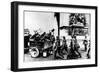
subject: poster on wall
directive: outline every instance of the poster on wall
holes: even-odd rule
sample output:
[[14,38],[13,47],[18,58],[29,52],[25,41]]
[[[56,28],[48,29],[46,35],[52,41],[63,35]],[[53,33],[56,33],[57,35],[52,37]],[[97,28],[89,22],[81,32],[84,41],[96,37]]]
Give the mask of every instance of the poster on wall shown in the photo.
[[22,2],[12,2],[11,5],[11,70],[14,71],[23,71],[38,70],[57,69],[68,68],[87,67],[97,66],[97,7],[95,6],[88,6],[74,5],[54,4],[42,3]]

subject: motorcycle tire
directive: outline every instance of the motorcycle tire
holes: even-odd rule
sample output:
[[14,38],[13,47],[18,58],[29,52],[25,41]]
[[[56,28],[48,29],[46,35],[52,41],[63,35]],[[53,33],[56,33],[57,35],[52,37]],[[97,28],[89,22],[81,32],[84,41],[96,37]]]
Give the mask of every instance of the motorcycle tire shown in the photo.
[[39,56],[39,51],[37,47],[32,47],[29,51],[30,54],[32,58],[35,58]]

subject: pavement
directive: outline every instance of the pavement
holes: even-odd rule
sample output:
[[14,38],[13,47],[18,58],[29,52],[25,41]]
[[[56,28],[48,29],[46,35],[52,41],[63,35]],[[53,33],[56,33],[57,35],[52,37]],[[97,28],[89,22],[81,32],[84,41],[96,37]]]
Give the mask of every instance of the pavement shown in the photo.
[[[54,55],[51,55],[45,58],[44,58],[41,56],[36,58],[32,58],[30,54],[28,53],[24,55],[24,61],[27,62],[40,61],[47,61],[54,60]],[[80,58],[77,59],[87,59],[87,52],[83,51],[85,49],[80,49],[79,52],[80,52],[82,57]],[[67,60],[66,57],[67,59],[67,54],[65,55],[63,55],[65,60]],[[56,60],[60,60],[62,59],[58,59]]]

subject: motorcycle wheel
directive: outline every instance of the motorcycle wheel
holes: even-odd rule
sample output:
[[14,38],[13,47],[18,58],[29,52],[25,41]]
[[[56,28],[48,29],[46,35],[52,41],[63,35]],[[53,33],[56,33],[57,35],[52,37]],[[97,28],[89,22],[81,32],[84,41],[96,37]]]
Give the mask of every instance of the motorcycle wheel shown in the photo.
[[29,51],[32,58],[35,58],[39,56],[39,51],[37,47],[32,47]]

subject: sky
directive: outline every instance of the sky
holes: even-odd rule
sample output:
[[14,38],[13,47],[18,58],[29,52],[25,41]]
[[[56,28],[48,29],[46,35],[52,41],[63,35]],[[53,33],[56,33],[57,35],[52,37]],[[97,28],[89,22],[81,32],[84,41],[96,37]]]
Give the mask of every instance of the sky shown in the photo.
[[47,33],[54,28],[55,29],[56,29],[54,33],[55,36],[57,36],[58,32],[57,22],[55,16],[54,18],[54,13],[50,12],[35,12],[29,11],[25,11],[25,23],[24,28],[27,29],[28,28],[29,29],[31,34],[34,34],[34,30],[38,30],[40,33],[47,32]]

